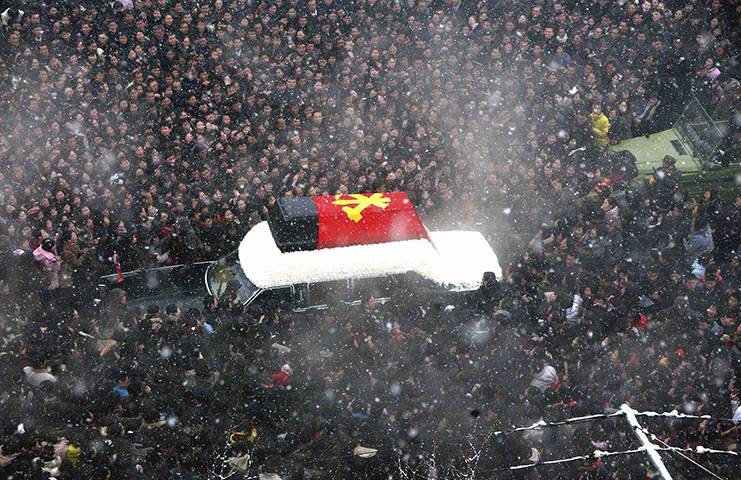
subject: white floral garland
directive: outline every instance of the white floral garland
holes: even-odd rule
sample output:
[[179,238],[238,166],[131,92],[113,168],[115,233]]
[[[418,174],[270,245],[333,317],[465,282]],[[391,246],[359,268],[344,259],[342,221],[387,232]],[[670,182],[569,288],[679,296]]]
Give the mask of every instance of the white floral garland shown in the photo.
[[479,288],[484,271],[493,271],[500,280],[502,273],[496,254],[481,233],[473,231],[430,232],[435,247],[424,239],[306,251],[281,253],[274,240],[267,222],[262,222],[249,231],[239,246],[239,259],[245,275],[258,287],[269,288],[308,282],[321,282],[352,278],[373,278],[413,271],[439,285],[451,290],[471,290]]

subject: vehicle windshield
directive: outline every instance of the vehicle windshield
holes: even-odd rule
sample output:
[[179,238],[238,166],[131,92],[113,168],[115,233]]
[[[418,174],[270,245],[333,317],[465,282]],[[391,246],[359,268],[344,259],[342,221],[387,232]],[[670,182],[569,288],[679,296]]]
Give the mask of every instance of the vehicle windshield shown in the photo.
[[238,283],[240,288],[237,297],[243,304],[259,290],[244,274],[240,264],[237,250],[214,263],[209,269],[207,273],[207,279],[209,290],[215,297],[219,297],[230,288]]
[[677,123],[683,130],[687,138],[700,155],[704,161],[709,161],[728,133],[728,126],[729,122],[725,119],[713,119],[697,99],[693,100],[683,113]]

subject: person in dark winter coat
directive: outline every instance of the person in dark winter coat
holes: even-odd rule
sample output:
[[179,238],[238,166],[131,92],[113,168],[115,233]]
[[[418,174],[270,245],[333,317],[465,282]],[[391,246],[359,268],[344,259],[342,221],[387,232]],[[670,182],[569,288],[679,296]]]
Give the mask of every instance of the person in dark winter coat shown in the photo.
[[712,247],[712,231],[705,218],[697,218],[695,222],[694,226],[688,237],[684,241],[685,255],[689,262],[693,262],[701,256],[709,252]]
[[487,272],[483,275],[482,284],[473,297],[472,301],[475,311],[482,313],[491,314],[494,310],[498,309],[499,299],[499,293],[500,285],[495,275],[491,272]]

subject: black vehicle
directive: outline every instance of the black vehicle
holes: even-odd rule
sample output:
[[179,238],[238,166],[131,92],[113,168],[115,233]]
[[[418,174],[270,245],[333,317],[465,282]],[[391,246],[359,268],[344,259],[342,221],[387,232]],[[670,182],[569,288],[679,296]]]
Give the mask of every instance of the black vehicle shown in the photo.
[[501,270],[493,250],[479,232],[431,232],[435,246],[424,239],[308,251],[281,252],[276,245],[267,223],[263,222],[254,227],[245,237],[238,250],[209,265],[205,272],[205,282],[208,292],[217,298],[225,294],[233,295],[245,305],[278,307],[300,312],[337,307],[358,305],[372,297],[378,301],[392,301],[406,297],[414,297],[426,304],[432,301],[439,306],[462,304],[469,294],[480,287],[484,272],[493,272],[501,279]]
[[257,305],[289,309],[297,313],[330,308],[346,308],[360,305],[372,298],[378,303],[388,303],[411,302],[443,309],[449,305],[459,307],[465,304],[473,290],[448,290],[413,272],[366,278],[350,278],[318,282],[306,282],[269,288],[261,288],[254,285],[245,275],[239,262],[237,251],[209,265],[205,274],[208,293],[218,298],[230,289],[229,285],[240,285],[237,297],[244,305]]
[[139,304],[145,305],[152,304],[158,304],[162,309],[176,297],[181,305],[192,306],[200,306],[206,291],[203,284],[203,279],[206,271],[213,262],[200,262],[189,265],[178,265],[126,272],[122,273],[122,282],[118,282],[118,274],[102,276],[99,281],[96,302],[98,310],[105,310],[107,306],[108,295],[114,288],[120,288],[126,291],[128,304],[135,306]]

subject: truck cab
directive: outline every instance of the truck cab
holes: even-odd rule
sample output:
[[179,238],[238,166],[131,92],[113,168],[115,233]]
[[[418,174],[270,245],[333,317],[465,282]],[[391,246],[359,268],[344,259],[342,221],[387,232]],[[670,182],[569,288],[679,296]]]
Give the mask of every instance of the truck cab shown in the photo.
[[741,136],[741,121],[738,116],[729,118],[717,107],[709,111],[696,98],[692,98],[672,127],[666,130],[628,139],[610,147],[611,152],[629,151],[635,158],[638,173],[650,178],[661,168],[662,160],[668,155],[676,161],[675,167],[681,174],[681,182],[693,197],[699,198],[706,189],[717,189],[721,197],[727,200],[734,200],[741,192],[741,155],[739,155],[739,140]]

